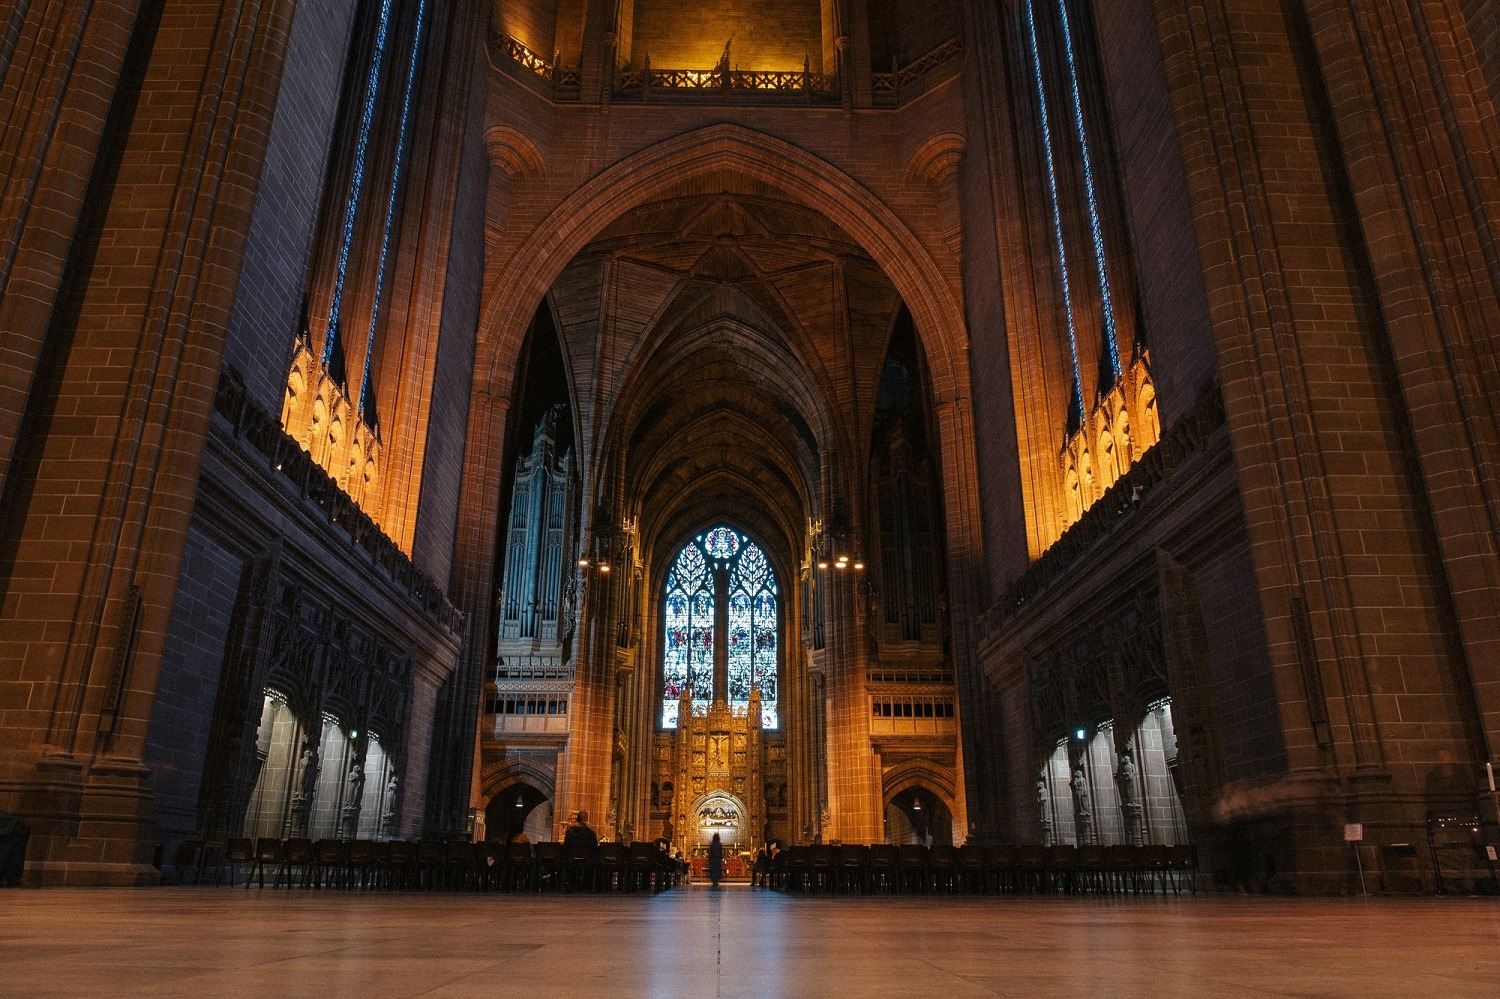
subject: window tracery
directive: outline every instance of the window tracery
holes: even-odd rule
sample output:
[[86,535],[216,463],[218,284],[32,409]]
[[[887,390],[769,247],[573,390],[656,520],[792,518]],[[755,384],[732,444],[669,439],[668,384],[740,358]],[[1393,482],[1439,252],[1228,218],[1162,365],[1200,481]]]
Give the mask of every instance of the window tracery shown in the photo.
[[[674,559],[666,580],[663,599],[662,727],[677,728],[683,693],[690,691],[693,713],[706,713],[713,700],[722,695],[735,715],[748,713],[752,691],[759,691],[762,728],[778,727],[779,589],[775,573],[763,550],[746,536],[724,525],[690,538]],[[725,691],[715,690],[715,617],[721,599],[725,607]]]

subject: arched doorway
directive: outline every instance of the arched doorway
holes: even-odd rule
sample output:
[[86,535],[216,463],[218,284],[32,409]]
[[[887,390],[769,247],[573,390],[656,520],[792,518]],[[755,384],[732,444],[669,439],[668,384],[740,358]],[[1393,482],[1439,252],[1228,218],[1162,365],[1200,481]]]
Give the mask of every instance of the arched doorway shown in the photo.
[[508,842],[523,832],[529,841],[538,842],[550,839],[552,831],[552,802],[542,791],[525,782],[516,782],[494,795],[486,807],[486,839]]
[[886,842],[898,845],[915,844],[929,846],[953,846],[953,819],[951,811],[940,796],[920,786],[914,786],[895,794],[886,807]]

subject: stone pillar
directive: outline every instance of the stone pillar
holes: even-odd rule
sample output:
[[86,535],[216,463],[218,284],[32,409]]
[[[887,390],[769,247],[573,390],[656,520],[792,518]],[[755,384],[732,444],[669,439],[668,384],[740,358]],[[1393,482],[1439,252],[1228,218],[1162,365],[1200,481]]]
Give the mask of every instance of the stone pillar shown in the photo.
[[[35,427],[25,458],[9,466],[25,487],[8,491],[2,519],[17,542],[18,566],[0,612],[0,686],[10,708],[0,742],[0,805],[25,815],[33,824],[28,879],[48,883],[134,883],[152,879],[152,799],[142,755],[237,275],[288,34],[291,4],[251,2],[226,12],[216,3],[178,3],[145,12],[121,77],[117,116],[100,127],[114,90],[122,23],[89,14],[76,51],[48,51],[46,75],[66,68],[88,95],[89,112],[59,83],[66,121],[32,119],[24,146],[68,157],[67,178],[56,191],[32,190],[27,199],[52,211],[82,198],[81,175],[94,183],[88,232],[68,236],[34,216],[24,229],[71,249],[67,310],[5,294],[5,309],[26,307],[54,350],[25,405]],[[110,137],[98,164],[81,158],[75,126]],[[76,19],[83,5],[48,5],[44,11]],[[30,295],[43,291],[45,275],[31,273]],[[61,178],[44,170],[43,183]]]

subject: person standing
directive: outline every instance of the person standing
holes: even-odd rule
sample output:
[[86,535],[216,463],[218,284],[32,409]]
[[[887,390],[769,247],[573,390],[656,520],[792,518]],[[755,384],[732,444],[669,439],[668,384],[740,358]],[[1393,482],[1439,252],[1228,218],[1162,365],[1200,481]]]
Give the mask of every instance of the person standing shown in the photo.
[[710,880],[714,888],[718,888],[719,884],[723,877],[724,867],[723,846],[719,834],[715,832],[708,847],[708,872]]

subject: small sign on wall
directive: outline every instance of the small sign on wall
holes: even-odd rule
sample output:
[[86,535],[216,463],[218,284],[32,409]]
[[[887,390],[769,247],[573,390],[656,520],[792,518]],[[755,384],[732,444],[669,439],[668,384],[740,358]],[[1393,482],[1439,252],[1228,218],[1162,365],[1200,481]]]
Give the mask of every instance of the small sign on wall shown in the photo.
[[1346,842],[1359,842],[1363,840],[1363,823],[1347,823],[1344,828],[1344,838]]

